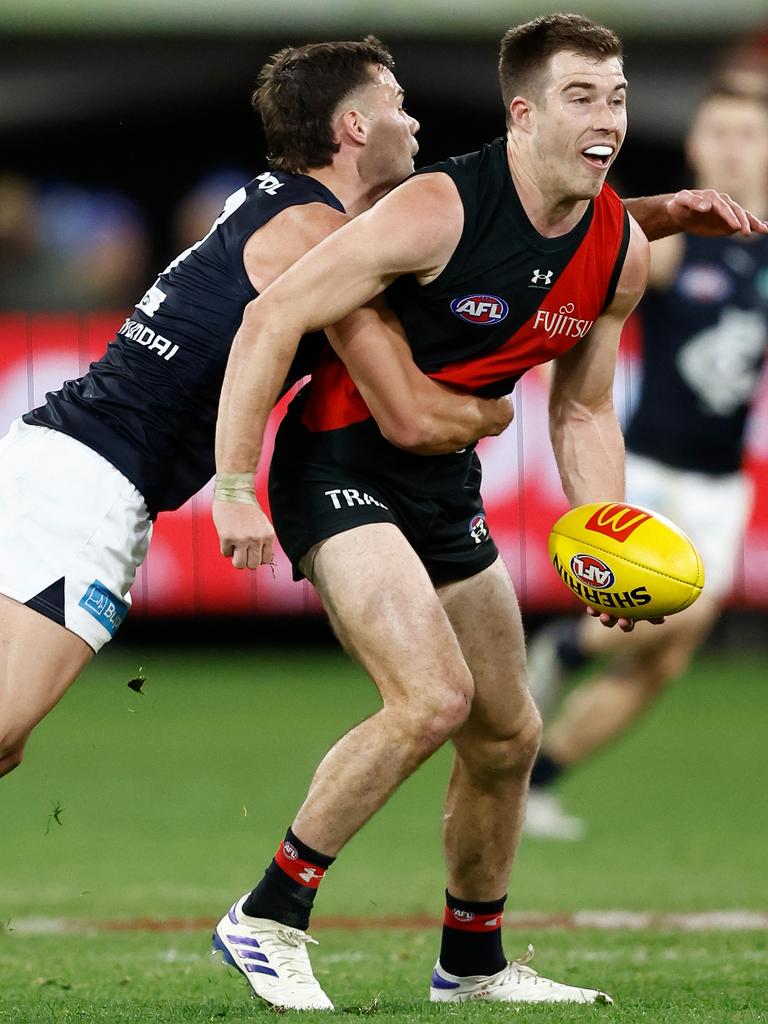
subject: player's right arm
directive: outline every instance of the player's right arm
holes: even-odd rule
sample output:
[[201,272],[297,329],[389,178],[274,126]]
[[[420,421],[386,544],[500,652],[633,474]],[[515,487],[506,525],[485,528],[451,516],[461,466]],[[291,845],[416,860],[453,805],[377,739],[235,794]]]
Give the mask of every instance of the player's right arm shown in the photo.
[[230,498],[239,496],[253,503],[253,477],[260,455],[266,422],[288,372],[301,336],[340,321],[384,290],[399,275],[414,272],[423,282],[433,279],[445,266],[459,241],[463,225],[463,207],[454,183],[445,175],[423,175],[407,181],[370,210],[332,234],[277,279],[246,310],[231,351],[221,396],[216,438],[217,481],[213,511],[224,555],[232,555],[234,566],[252,568],[271,561],[273,537],[266,516],[257,517]]
[[[347,317],[327,333],[332,345],[345,363],[382,433],[391,443],[411,451],[426,454],[442,454],[466,446],[482,437],[502,433],[512,418],[514,408],[508,399],[486,399],[458,392],[428,378],[416,365],[402,325],[382,299],[378,299]],[[310,250],[350,220],[346,215],[324,204],[314,203],[287,208],[250,237],[244,249],[244,264],[251,283],[260,293]]]

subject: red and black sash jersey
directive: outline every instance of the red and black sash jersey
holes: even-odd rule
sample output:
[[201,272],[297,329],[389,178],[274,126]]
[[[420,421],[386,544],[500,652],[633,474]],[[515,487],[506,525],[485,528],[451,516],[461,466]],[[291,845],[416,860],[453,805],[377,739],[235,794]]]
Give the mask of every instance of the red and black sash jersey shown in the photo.
[[[465,212],[462,236],[448,264],[434,281],[421,286],[412,274],[399,278],[386,292],[387,301],[404,326],[418,368],[433,378],[488,398],[508,394],[524,371],[562,354],[584,337],[613,297],[629,243],[629,220],[620,199],[606,184],[576,226],[566,235],[545,239],[532,226],[522,206],[508,168],[505,139],[499,139],[476,152],[424,168],[420,173],[446,173],[455,181]],[[333,430],[360,421],[371,415],[342,364],[332,352],[327,352],[316,367],[306,398],[302,420],[310,430]]]

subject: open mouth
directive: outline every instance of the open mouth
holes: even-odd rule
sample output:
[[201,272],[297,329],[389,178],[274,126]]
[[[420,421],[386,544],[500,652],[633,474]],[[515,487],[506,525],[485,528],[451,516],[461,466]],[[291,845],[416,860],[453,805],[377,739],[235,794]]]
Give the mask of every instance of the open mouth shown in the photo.
[[610,145],[596,144],[582,150],[582,157],[592,166],[599,169],[606,169],[610,163],[616,148]]

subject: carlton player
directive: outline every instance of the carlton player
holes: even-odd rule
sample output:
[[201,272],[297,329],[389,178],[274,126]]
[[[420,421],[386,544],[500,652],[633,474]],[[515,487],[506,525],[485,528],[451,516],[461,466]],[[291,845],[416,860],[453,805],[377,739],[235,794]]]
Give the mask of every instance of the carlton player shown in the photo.
[[[278,535],[296,567],[318,590],[338,636],[377,682],[384,706],[340,740],[318,767],[306,799],[260,884],[229,911],[216,930],[215,944],[246,973],[255,990],[276,1003],[296,990],[283,968],[292,961],[288,941],[301,950],[301,977],[310,978],[305,933],[317,885],[336,855],[414,769],[450,737],[456,750],[446,803],[444,842],[448,878],[443,938],[429,993],[433,1001],[606,1001],[602,993],[549,981],[503,955],[500,928],[508,877],[520,834],[527,781],[540,738],[540,719],[526,688],[523,637],[516,597],[483,515],[479,463],[472,446],[429,459],[398,451],[381,438],[343,366],[330,354],[292,406],[279,433],[270,481],[270,501]],[[529,367],[556,359],[550,414],[552,442],[569,502],[623,499],[623,442],[610,399],[620,330],[646,285],[649,243],[604,180],[626,133],[626,87],[618,38],[579,15],[552,15],[509,30],[501,45],[500,82],[507,115],[507,136],[476,153],[426,168],[311,253],[247,310],[226,373],[217,432],[217,470],[250,480],[257,461],[264,422],[302,332],[337,320],[382,290],[405,328],[417,364],[432,376],[480,395],[503,395]],[[223,551],[241,566],[270,558],[271,532],[254,508],[219,500],[213,506]],[[269,386],[262,369],[267,351],[276,364]],[[260,946],[260,967],[248,965],[248,950]]]
[[[314,244],[365,208],[412,171],[418,125],[405,111],[389,53],[372,37],[363,42],[327,43],[282,51],[265,66],[253,101],[263,120],[273,166],[230,197],[207,236],[172,262],[149,289],[99,360],[82,379],[71,381],[16,423],[0,448],[0,776],[18,765],[31,729],[59,699],[90,658],[112,637],[127,612],[135,573],[146,554],[155,515],[178,507],[208,481],[214,469],[213,450],[216,410],[228,352],[247,303]],[[362,310],[347,322],[349,363],[384,431],[394,442],[440,452],[504,428],[512,413],[507,404],[454,394],[418,373],[398,327]],[[300,358],[283,378],[301,377],[309,364]],[[319,351],[319,339],[309,339],[306,349]],[[224,481],[219,491],[237,493]]]

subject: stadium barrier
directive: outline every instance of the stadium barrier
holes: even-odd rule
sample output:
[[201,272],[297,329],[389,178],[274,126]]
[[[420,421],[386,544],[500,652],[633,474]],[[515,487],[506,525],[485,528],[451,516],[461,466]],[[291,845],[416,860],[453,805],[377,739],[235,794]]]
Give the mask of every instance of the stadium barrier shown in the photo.
[[[550,447],[547,419],[547,373],[536,370],[528,373],[516,390],[516,418],[503,436],[482,441],[479,448],[483,464],[485,505],[490,528],[514,579],[524,609],[532,613],[578,606],[547,562],[546,540],[550,525],[567,507]],[[212,485],[208,485],[177,512],[159,515],[148,560],[138,574],[133,593],[136,613],[147,615],[185,615],[242,613],[278,614],[316,612],[320,606],[310,585],[293,583],[287,558],[278,550],[273,569],[238,573],[220,554],[209,510]],[[75,315],[0,314],[0,436],[15,417],[44,400],[45,392],[58,389],[64,380],[82,375],[100,354],[124,317],[113,314]],[[730,600],[737,607],[768,608],[768,379],[764,382],[750,425],[747,466],[755,485],[755,505]],[[632,325],[623,342],[615,393],[617,410],[625,418],[639,382],[638,339]],[[260,500],[266,503],[265,471],[285,399],[271,417],[262,466],[257,481]]]

